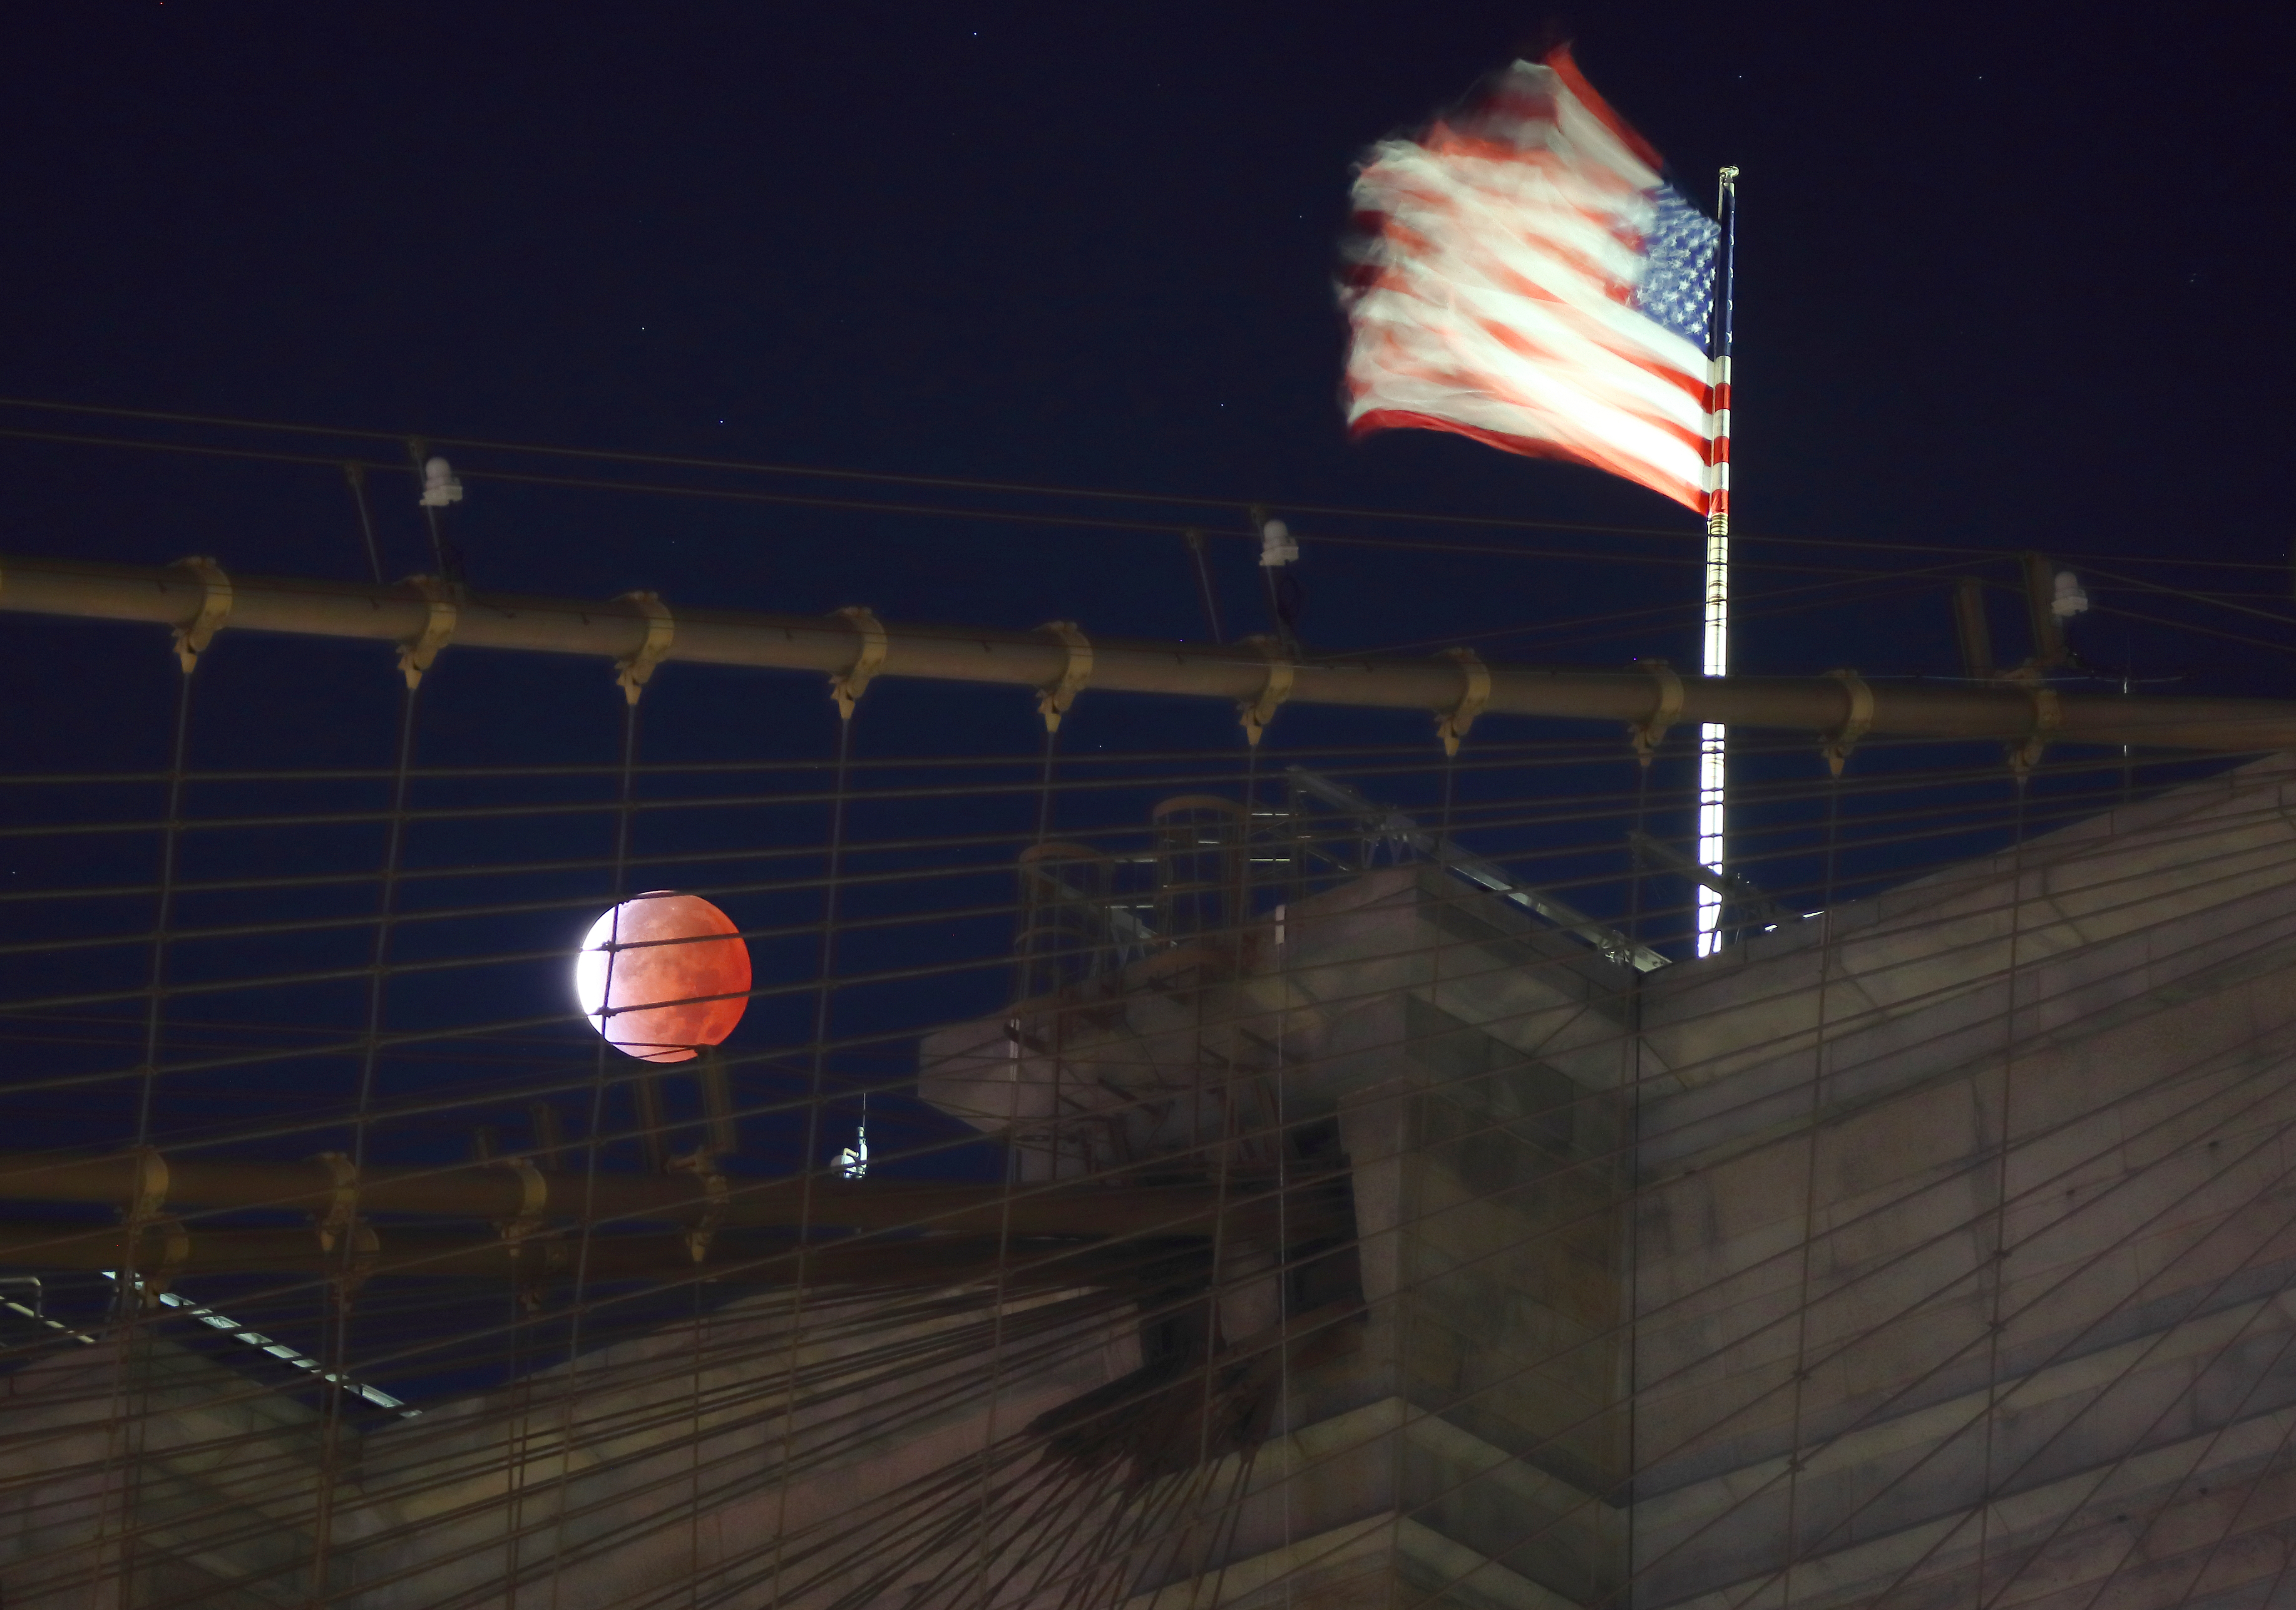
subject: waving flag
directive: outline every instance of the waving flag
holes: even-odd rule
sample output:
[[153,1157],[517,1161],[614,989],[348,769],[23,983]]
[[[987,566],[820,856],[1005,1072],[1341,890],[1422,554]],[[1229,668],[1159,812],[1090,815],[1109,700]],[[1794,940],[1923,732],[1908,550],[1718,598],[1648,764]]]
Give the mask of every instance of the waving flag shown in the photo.
[[1417,427],[1460,433],[1513,452],[1578,461],[1655,489],[1703,514],[1712,511],[1717,404],[1707,351],[1718,228],[1660,177],[1661,158],[1586,83],[1565,48],[1536,63],[1520,61],[1471,106],[1416,136],[1380,143],[1361,169],[1353,194],[1362,232],[1342,297],[1354,332],[1345,384],[1352,431]]

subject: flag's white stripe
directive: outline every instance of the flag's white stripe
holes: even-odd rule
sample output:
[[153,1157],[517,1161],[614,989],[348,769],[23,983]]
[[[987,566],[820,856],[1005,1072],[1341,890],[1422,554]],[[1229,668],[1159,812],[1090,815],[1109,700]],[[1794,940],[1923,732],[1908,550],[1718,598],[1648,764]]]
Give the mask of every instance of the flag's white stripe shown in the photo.
[[1702,443],[1710,431],[1706,414],[1677,386],[1550,320],[1525,316],[1518,325],[1529,325],[1550,356],[1530,358],[1497,341],[1470,319],[1454,319],[1431,333],[1414,322],[1367,323],[1349,374],[1357,390],[1350,412],[1356,417],[1378,407],[1432,414],[1488,431],[1564,444],[1598,461],[1625,458],[1693,493],[1702,486],[1707,468]]
[[1528,296],[1472,261],[1415,266],[1366,298],[1371,316],[1410,316],[1432,324],[1463,315],[1521,333],[1527,343],[1548,348],[1560,342],[1620,357],[1643,376],[1654,402],[1688,420],[1702,415],[1705,361],[1693,346],[1637,311],[1601,295],[1572,298],[1568,283],[1547,282],[1550,297]]
[[1383,411],[1415,415],[1512,440],[1549,445],[1702,508],[1708,490],[1708,360],[1700,348],[1628,305],[1647,267],[1637,242],[1655,221],[1657,175],[1548,68],[1522,65],[1518,104],[1540,110],[1511,124],[1496,112],[1475,126],[1472,138],[1439,128],[1424,144],[1393,140],[1380,146],[1357,181],[1357,205],[1383,218],[1382,233],[1365,251],[1372,282],[1351,303],[1357,338],[1349,365],[1351,420]]
[[[1703,478],[1703,443],[1713,429],[1701,398],[1668,374],[1697,383],[1705,360],[1689,342],[1603,296],[1562,306],[1474,284],[1481,276],[1461,269],[1446,278],[1443,265],[1415,264],[1364,299],[1357,310],[1359,340],[1350,374],[1359,390],[1355,415],[1386,406],[1427,409],[1439,392],[1453,392],[1479,416],[1461,423],[1617,453],[1662,471],[1669,479],[1694,489]],[[1551,431],[1534,419],[1506,420],[1493,411],[1511,407],[1558,415]],[[1535,352],[1522,353],[1490,334],[1490,326],[1513,331]],[[1652,358],[1669,373],[1653,373]]]
[[1654,221],[1655,209],[1646,195],[1595,192],[1564,201],[1521,186],[1477,187],[1422,153],[1398,165],[1420,181],[1391,193],[1367,171],[1359,198],[1426,243],[1423,250],[1390,254],[1385,266],[1446,290],[1478,285],[1526,301],[1503,277],[1513,275],[1603,323],[1622,342],[1703,382],[1709,363],[1697,346],[1620,302],[1618,292],[1639,283],[1646,264],[1620,233],[1645,229]]
[[[1399,294],[1426,303],[1428,309],[1464,309],[1511,323],[1519,316],[1554,330],[1570,314],[1600,332],[1606,343],[1644,362],[1668,369],[1702,388],[1709,366],[1695,345],[1622,303],[1613,289],[1619,279],[1598,279],[1578,262],[1534,236],[1513,232],[1535,228],[1535,221],[1517,220],[1512,228],[1495,217],[1461,239],[1457,215],[1422,216],[1404,208],[1390,214],[1398,225],[1434,242],[1428,250],[1392,258],[1381,285],[1367,294],[1359,312],[1366,317],[1397,316],[1385,304]],[[1543,295],[1525,295],[1519,286],[1527,281]],[[1639,277],[1640,259],[1629,256],[1627,266]],[[1673,395],[1692,407],[1689,392],[1677,390]],[[1605,236],[1606,246],[1622,251],[1615,238]]]
[[1615,131],[1558,81],[1555,100],[1555,124],[1557,131],[1571,147],[1616,177],[1625,187],[1639,193],[1655,189],[1663,180]]
[[[1701,398],[1690,394],[1672,374],[1659,372],[1589,335],[1575,320],[1557,317],[1530,303],[1519,311],[1487,308],[1470,298],[1435,316],[1382,306],[1368,310],[1360,323],[1373,340],[1367,359],[1410,365],[1414,373],[1491,379],[1510,393],[1537,392],[1555,381],[1591,389],[1592,399],[1703,440],[1714,428]],[[1521,346],[1501,339],[1493,329],[1512,331]]]
[[1475,317],[1453,317],[1431,332],[1414,320],[1366,320],[1359,361],[1350,366],[1357,394],[1351,411],[1357,417],[1377,407],[1450,415],[1485,430],[1566,444],[1599,461],[1620,456],[1648,467],[1683,487],[1695,490],[1705,476],[1703,441],[1711,429],[1706,414],[1675,384],[1550,319],[1523,315],[1514,321],[1538,337],[1541,356],[1526,356],[1488,335]]
[[1503,437],[1554,443],[1602,466],[1635,466],[1637,479],[1653,479],[1681,490],[1685,502],[1696,503],[1708,472],[1703,456],[1696,448],[1625,411],[1603,407],[1566,383],[1565,377],[1540,376],[1543,385],[1527,383],[1521,399],[1495,397],[1484,390],[1389,374],[1354,399],[1354,416],[1387,409],[1448,421]]

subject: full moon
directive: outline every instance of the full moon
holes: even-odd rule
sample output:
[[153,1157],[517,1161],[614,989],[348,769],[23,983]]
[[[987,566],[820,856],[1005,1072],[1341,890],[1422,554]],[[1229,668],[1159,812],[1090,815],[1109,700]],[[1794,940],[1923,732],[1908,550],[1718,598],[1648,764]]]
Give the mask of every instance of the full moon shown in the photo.
[[672,1063],[693,1059],[701,1047],[721,1043],[743,1016],[752,977],[749,954],[736,924],[712,903],[697,896],[657,890],[634,898],[603,913],[588,932],[576,959],[574,982],[579,1006],[609,1043],[629,1056],[652,1062]]

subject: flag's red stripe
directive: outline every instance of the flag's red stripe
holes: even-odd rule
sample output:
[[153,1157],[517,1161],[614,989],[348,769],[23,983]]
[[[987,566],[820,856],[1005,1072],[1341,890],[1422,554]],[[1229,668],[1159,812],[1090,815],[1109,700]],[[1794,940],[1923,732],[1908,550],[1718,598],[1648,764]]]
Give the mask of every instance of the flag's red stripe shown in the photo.
[[1705,512],[1704,492],[1657,474],[1644,465],[1622,459],[1581,451],[1554,441],[1499,432],[1411,410],[1374,408],[1356,418],[1349,429],[1351,435],[1361,437],[1382,430],[1417,428],[1456,434],[1508,452],[1581,464],[1643,485],[1698,512]]

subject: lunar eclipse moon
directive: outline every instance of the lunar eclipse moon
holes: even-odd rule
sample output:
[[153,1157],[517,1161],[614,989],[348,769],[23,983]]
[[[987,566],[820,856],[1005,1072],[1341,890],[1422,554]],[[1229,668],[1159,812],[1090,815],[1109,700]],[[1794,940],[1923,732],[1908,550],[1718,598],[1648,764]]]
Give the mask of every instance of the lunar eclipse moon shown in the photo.
[[659,890],[637,896],[603,913],[586,935],[576,960],[574,982],[581,1009],[611,1045],[632,1056],[659,1064],[692,1060],[702,1047],[722,1043],[743,1016],[752,977],[750,956],[736,924],[719,908],[701,897]]

